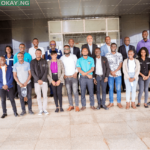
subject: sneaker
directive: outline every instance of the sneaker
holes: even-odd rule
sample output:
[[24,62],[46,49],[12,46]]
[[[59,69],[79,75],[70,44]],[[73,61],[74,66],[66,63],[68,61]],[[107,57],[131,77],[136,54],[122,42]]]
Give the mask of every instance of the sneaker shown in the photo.
[[47,110],[45,110],[43,111],[45,115],[48,115],[49,113],[48,114]]
[[40,113],[39,111],[38,115],[42,115],[43,111],[44,110],[40,110]]

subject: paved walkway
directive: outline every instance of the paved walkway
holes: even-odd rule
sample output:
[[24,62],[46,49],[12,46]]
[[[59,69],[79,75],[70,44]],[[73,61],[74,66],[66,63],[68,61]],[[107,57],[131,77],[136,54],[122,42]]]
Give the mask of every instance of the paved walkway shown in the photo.
[[[59,113],[58,114],[54,112],[54,104],[50,102],[53,99],[51,98],[48,105],[48,110],[50,114],[46,116],[44,115],[38,117],[38,109],[36,101],[33,104],[33,110],[35,113],[33,116],[28,114],[22,117],[15,118],[11,108],[7,100],[8,108],[8,116],[4,119],[0,119],[0,150],[9,150],[7,149],[16,150],[74,150],[72,149],[85,150],[122,150],[124,149],[129,150],[143,150],[150,149],[150,108],[146,109],[141,104],[141,107],[134,110],[131,108],[128,110],[125,109],[125,99],[122,102],[124,109],[119,109],[116,105],[108,111],[102,109],[93,111],[89,107],[85,111],[79,112],[72,111],[68,113],[66,110],[68,106],[67,101],[64,105],[65,112]],[[18,112],[20,115],[21,109],[19,105],[19,101],[17,101]],[[89,106],[89,103],[86,104]]]

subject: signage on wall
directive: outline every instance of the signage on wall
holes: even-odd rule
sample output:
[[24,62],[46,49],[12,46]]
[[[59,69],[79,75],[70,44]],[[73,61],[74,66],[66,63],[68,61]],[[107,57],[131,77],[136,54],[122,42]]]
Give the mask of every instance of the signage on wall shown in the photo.
[[30,6],[30,0],[0,0],[0,6]]

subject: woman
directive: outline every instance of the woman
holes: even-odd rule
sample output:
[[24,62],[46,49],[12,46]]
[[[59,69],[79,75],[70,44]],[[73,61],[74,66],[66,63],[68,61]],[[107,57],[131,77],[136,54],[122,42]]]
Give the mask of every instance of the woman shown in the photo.
[[[14,55],[13,54],[13,50],[11,46],[6,46],[5,49],[5,56],[4,56],[6,60],[6,65],[9,66],[13,67],[13,61]],[[17,97],[18,94],[17,89],[17,85],[14,79],[13,83],[14,97],[14,98],[18,99],[18,95]],[[9,99],[8,97],[7,99]]]
[[140,89],[139,87],[138,102],[137,107],[140,107],[142,94],[144,90],[145,94],[144,107],[147,108],[148,108],[147,102],[148,98],[148,89],[150,80],[149,75],[150,77],[150,58],[148,58],[149,54],[148,49],[146,47],[142,47],[139,52],[138,55],[139,56],[138,59],[140,63],[141,67],[141,68],[139,76],[139,85]]
[[129,109],[130,105],[130,92],[132,92],[132,100],[131,107],[134,109],[136,109],[135,101],[136,93],[136,89],[138,78],[140,71],[140,64],[138,60],[136,59],[134,59],[134,52],[133,50],[129,50],[128,53],[128,58],[124,60],[123,65],[124,81],[125,81],[126,89],[126,109]]
[[[62,89],[64,81],[64,77],[65,71],[64,66],[61,60],[57,59],[57,53],[56,51],[52,51],[51,54],[52,59],[48,62],[48,77],[47,75],[49,82],[49,84],[51,84],[54,96],[54,100],[55,102],[56,108],[55,112],[59,112],[59,109],[61,113],[62,112],[64,111],[62,107]],[[59,101],[59,106],[58,103],[58,99]],[[60,106],[60,110],[59,108]]]

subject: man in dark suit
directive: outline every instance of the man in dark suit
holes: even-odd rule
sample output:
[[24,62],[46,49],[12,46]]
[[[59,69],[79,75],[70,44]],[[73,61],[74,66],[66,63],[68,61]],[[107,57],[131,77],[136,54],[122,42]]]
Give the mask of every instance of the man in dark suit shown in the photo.
[[87,40],[87,44],[82,45],[81,51],[83,48],[87,48],[88,50],[88,56],[92,57],[93,59],[95,56],[95,52],[94,51],[96,47],[97,49],[97,45],[95,44],[93,44],[93,37],[90,35],[88,35],[86,39]]
[[68,43],[70,47],[70,52],[75,55],[76,55],[77,59],[81,58],[80,57],[80,49],[79,48],[74,46],[74,40],[73,39],[69,39]]
[[[103,56],[101,56],[101,52],[100,48],[96,48],[95,51],[96,58],[95,56],[94,60],[95,66],[93,76],[94,80],[94,84],[98,85],[97,86],[97,97],[98,105],[97,109],[104,108],[106,110],[110,109],[105,105],[106,97],[106,89],[109,75],[110,71],[109,64],[107,58]],[[100,96],[100,91],[103,91],[102,92],[102,99]],[[101,90],[99,89],[101,88]]]
[[[129,50],[133,50],[135,54],[134,57],[135,58],[136,57],[136,53],[135,48],[134,46],[130,45],[130,38],[129,37],[125,37],[124,40],[124,44],[123,45],[119,47],[118,52],[122,54],[123,60],[123,61],[128,58],[128,52]],[[124,92],[126,89],[124,79],[123,69],[121,69],[122,75],[122,86]]]

